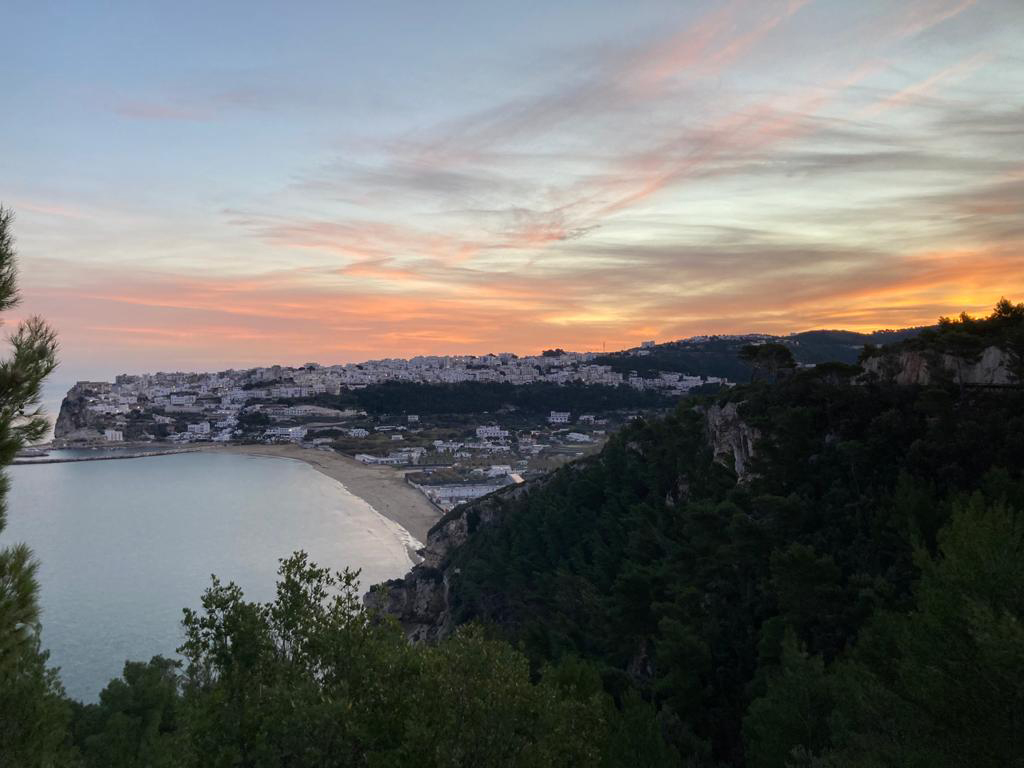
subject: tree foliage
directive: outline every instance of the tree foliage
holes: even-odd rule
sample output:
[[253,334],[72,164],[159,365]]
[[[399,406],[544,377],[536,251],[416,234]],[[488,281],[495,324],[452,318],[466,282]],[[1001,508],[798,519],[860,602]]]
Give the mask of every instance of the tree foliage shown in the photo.
[[342,394],[336,403],[344,405],[346,400],[371,414],[476,414],[511,409],[533,414],[544,414],[552,410],[598,413],[621,409],[670,407],[676,399],[652,391],[639,391],[630,387],[595,385],[576,383],[561,385],[548,382],[536,382],[522,385],[486,382],[461,382],[453,384],[422,384],[410,382],[385,382]]
[[786,345],[779,343],[749,344],[741,348],[738,357],[752,367],[752,380],[756,380],[759,375],[770,380],[776,380],[785,373],[792,372],[796,367],[796,362],[792,350]]
[[[51,765],[61,761],[63,753],[62,731],[66,713],[59,680],[46,666],[47,655],[40,649],[36,574],[37,564],[26,545],[14,544],[0,548],[0,765]],[[0,470],[10,464],[18,450],[27,443],[41,438],[49,427],[39,408],[42,381],[56,367],[56,341],[54,332],[38,317],[30,317],[22,322],[9,337],[10,354],[0,361]],[[0,207],[0,310],[8,310],[18,304],[16,256],[12,229],[13,215],[9,210]],[[0,474],[0,534],[5,527],[8,480],[6,474]]]
[[[825,367],[795,373],[777,383],[764,382],[734,390],[716,401],[738,403],[740,418],[759,435],[748,478],[740,482],[725,459],[713,455],[701,407],[685,402],[670,418],[633,424],[610,441],[600,456],[560,470],[541,487],[506,505],[500,525],[481,528],[466,544],[449,555],[449,597],[457,621],[487,622],[524,648],[536,666],[567,656],[581,656],[598,665],[607,689],[621,700],[632,690],[653,701],[672,746],[700,764],[768,765],[821,758],[834,737],[827,704],[835,699],[833,669],[843,668],[863,631],[881,615],[911,613],[922,596],[914,590],[927,559],[939,551],[957,506],[976,490],[1015,509],[1024,509],[1024,396],[1019,392],[961,392],[957,387],[907,387],[852,380],[848,371]],[[1014,589],[1024,589],[1019,571],[1004,574]]]
[[663,742],[651,708],[635,701],[620,715],[591,666],[568,659],[533,678],[527,658],[504,641],[487,637],[479,628],[467,627],[436,648],[413,648],[395,624],[371,615],[361,605],[354,571],[335,573],[309,562],[303,552],[281,562],[276,599],[270,603],[248,602],[237,585],[214,581],[203,597],[201,610],[185,612],[184,666],[158,657],[147,664],[126,663],[124,675],[103,690],[99,703],[79,708],[74,734],[86,767],[132,768],[147,766],[372,766],[396,768],[412,764],[441,768],[452,766],[631,766],[634,754],[648,755],[650,766],[674,765],[674,755]]

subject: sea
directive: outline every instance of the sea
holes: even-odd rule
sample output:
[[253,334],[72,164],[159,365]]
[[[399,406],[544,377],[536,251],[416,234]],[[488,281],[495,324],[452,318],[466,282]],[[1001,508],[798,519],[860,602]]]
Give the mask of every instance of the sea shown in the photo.
[[158,457],[13,466],[7,470],[11,483],[7,507],[7,528],[0,536],[0,545],[27,542],[38,560],[43,640],[70,696],[91,703],[110,680],[120,674],[125,660],[147,660],[156,655],[173,656],[183,640],[181,621],[183,607],[196,608],[213,575],[241,586],[248,600],[273,600],[279,559],[304,549],[315,563],[335,569],[361,569],[361,588],[404,574],[410,567],[410,535],[339,484],[301,461],[234,454],[184,453]]

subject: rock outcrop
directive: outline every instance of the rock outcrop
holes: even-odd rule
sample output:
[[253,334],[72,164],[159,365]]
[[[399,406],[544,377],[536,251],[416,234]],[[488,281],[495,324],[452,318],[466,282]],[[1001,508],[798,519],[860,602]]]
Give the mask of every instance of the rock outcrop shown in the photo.
[[893,353],[884,353],[867,359],[863,364],[864,372],[901,385],[929,385],[943,380],[968,386],[1007,386],[1015,383],[1009,353],[997,346],[988,346],[975,361],[966,361],[953,355],[927,351],[905,350]]
[[[522,484],[508,486],[486,496],[461,505],[448,513],[429,530],[425,547],[418,552],[424,558],[405,577],[374,585],[363,598],[367,608],[396,617],[412,642],[432,642],[448,636],[455,628],[449,599],[452,579],[458,577],[458,568],[454,565],[452,556],[476,531],[499,524],[515,500],[545,485],[549,478],[545,476]],[[571,465],[559,471],[572,471]]]
[[723,406],[713,405],[705,410],[705,429],[709,444],[713,451],[717,461],[733,467],[740,482],[744,482],[751,477],[750,464],[753,457],[756,443],[760,436],[760,432],[743,421],[738,412],[738,404],[733,401]]
[[78,382],[69,391],[63,400],[54,427],[54,438],[64,442],[87,441],[102,439],[101,420],[95,417],[87,408],[89,395],[94,391],[94,386],[89,382]]

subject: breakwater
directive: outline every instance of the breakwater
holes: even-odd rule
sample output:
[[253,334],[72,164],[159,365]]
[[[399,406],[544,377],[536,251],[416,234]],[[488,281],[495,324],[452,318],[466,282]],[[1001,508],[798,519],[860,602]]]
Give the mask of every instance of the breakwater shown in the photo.
[[45,464],[116,460],[142,458],[196,452],[200,450],[199,448],[181,448],[152,451],[127,452],[111,455],[60,457],[26,458],[17,458],[11,463],[15,465],[26,465]]

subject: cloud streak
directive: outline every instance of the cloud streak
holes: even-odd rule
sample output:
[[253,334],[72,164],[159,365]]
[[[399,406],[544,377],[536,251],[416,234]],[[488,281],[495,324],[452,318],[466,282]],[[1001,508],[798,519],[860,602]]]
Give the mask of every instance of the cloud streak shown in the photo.
[[[450,352],[535,351],[550,345],[594,349],[698,333],[755,330],[781,332],[823,325],[860,328],[926,323],[942,312],[984,308],[1001,294],[1024,296],[1021,153],[1024,98],[1013,85],[1023,66],[1006,31],[1024,18],[1020,5],[1000,0],[913,0],[899,5],[735,0],[727,3],[684,4],[660,22],[561,39],[554,53],[537,50],[536,61],[486,62],[476,52],[467,85],[450,81],[437,103],[359,127],[332,128],[349,105],[326,96],[350,92],[351,82],[320,93],[295,70],[262,79],[253,72],[170,88],[121,89],[113,107],[120,131],[148,151],[131,170],[148,181],[135,199],[117,200],[92,176],[94,202],[57,204],[26,182],[17,194],[34,225],[25,238],[29,304],[55,319],[70,349],[154,368],[158,359],[215,366]],[[202,143],[164,165],[161,151],[197,135]],[[335,51],[317,51],[325,71],[346,77]]]

